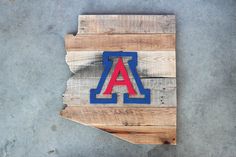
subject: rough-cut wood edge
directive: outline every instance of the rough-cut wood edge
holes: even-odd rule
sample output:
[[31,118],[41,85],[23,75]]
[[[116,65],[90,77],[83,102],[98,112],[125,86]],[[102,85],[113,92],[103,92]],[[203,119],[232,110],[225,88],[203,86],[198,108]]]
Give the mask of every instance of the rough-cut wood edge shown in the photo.
[[[88,117],[92,114],[87,114],[87,112],[83,113],[87,115],[79,115],[81,114],[75,110],[82,107],[72,107],[70,106],[65,108],[66,109],[61,112],[62,117],[85,125],[95,127],[102,130],[107,132],[121,139],[134,144],[171,144],[175,145],[176,143],[176,122],[174,126],[169,123],[170,125],[153,125],[155,124],[147,125],[149,124],[142,125],[142,123],[137,122],[136,124],[128,125],[130,124],[125,122],[119,123],[122,125],[117,125],[97,124],[93,124],[86,122],[87,123],[82,122],[76,118],[78,115],[93,120],[99,119],[99,117]],[[133,117],[132,117],[133,115],[131,111],[135,111],[140,110],[146,110],[146,108],[134,107],[133,106],[131,110],[126,110],[126,111],[121,108],[114,107],[110,107],[108,111],[111,110],[115,109],[116,111],[112,114],[108,114],[109,118],[108,120],[112,121],[113,120],[120,120],[117,115],[122,114],[119,116],[123,116],[125,114],[132,115],[127,119],[131,118],[136,118],[136,122],[138,120],[142,121],[147,117],[141,113],[143,112],[141,112]],[[84,111],[88,111],[90,112],[92,108],[98,112],[99,112],[97,115],[101,116],[102,120],[107,120],[103,118],[105,113],[105,115],[108,113],[104,112],[103,107],[99,108],[102,109],[103,110],[97,110],[98,108],[96,107],[89,107],[90,109]],[[154,110],[158,109],[154,108],[150,110],[149,109],[147,114],[152,114],[150,115],[156,114],[156,116],[160,115]],[[158,119],[158,117],[153,117],[153,121],[156,122],[155,119]],[[71,110],[70,109],[68,113],[68,108],[73,110]],[[170,109],[174,109],[172,108],[168,108],[168,110]],[[158,108],[159,109],[165,109],[163,108]],[[129,108],[131,107],[126,107]],[[64,111],[67,110],[66,112]],[[69,114],[70,116],[67,115]]]
[[80,51],[163,51],[175,51],[175,34],[127,34],[123,35],[119,34],[109,35],[77,35],[75,36],[71,34],[65,36],[65,43],[66,51],[75,51],[73,50]]
[[175,25],[175,15],[79,15],[78,18],[78,34],[117,34],[138,33],[174,33],[176,32]]
[[105,126],[103,125],[111,126],[109,125],[115,126],[113,125],[120,126],[143,126],[160,125],[175,126],[176,124],[176,107],[158,107],[160,108],[154,107],[106,107],[86,106],[68,106],[61,112],[61,116],[65,118],[85,125],[96,126]]
[[[119,127],[125,127],[123,126],[113,126],[109,125],[104,127],[111,127],[113,128],[113,132],[112,135],[116,136],[131,143],[140,144],[175,144],[175,138],[172,138],[172,136],[165,136],[167,140],[164,138],[161,138],[163,134],[159,134],[158,136],[157,131],[155,133],[155,127],[159,127],[163,129],[164,128],[169,127],[169,125],[162,126],[124,126],[126,127],[125,131],[126,130],[132,131],[127,134],[125,134],[117,132],[118,129],[119,131]],[[148,28],[150,32],[147,31],[143,33],[175,33],[175,29],[174,32],[152,32],[152,29]],[[123,32],[122,31],[120,28],[120,32],[116,32],[116,30],[111,30],[110,32],[106,32],[106,30],[105,29],[105,34],[118,33],[118,34]],[[143,127],[145,128],[149,128],[151,131],[148,132],[143,134]],[[95,127],[102,129],[102,125],[97,125],[99,126],[92,125]],[[129,127],[137,127],[137,132],[135,132],[135,129]],[[176,136],[176,132],[175,129],[173,133],[174,137]],[[163,51],[161,50],[163,49],[156,49],[156,47],[154,51],[159,50]],[[157,27],[153,27],[155,31],[155,28],[157,31]],[[170,126],[173,127],[176,129],[176,126]],[[101,30],[102,30],[101,28],[98,32],[100,31],[102,34]],[[123,30],[127,32],[124,33],[128,33],[127,30]],[[169,133],[165,132],[169,135],[173,135],[172,134],[168,134]],[[78,28],[78,33],[80,29],[81,28]],[[106,29],[108,28],[109,30],[109,27],[106,27]],[[170,50],[176,50],[174,49],[176,48],[172,49]],[[171,141],[171,137],[172,139],[174,141]],[[175,19],[174,18],[174,23],[175,23]],[[174,30],[175,28],[175,24],[174,25]],[[138,51],[136,48],[135,51]],[[137,28],[141,28],[140,26]],[[135,32],[133,33],[137,33],[139,32]],[[175,42],[174,40],[174,44],[175,46]],[[114,129],[115,127],[115,131],[114,133]],[[149,51],[149,50],[150,49],[146,50]],[[63,113],[63,112],[64,111],[60,112]],[[175,36],[174,39],[175,41]],[[176,115],[175,118],[176,120]]]

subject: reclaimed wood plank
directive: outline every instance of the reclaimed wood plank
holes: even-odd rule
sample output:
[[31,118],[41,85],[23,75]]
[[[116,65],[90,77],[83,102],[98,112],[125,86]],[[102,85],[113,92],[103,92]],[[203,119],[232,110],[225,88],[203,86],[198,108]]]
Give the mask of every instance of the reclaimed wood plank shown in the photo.
[[[91,77],[87,77],[91,75],[85,73],[95,74],[90,70],[87,69],[80,73],[81,74],[76,74],[68,80],[66,92],[64,94],[63,98],[63,102],[69,106],[91,105],[90,104],[89,100],[90,93],[90,89],[92,88],[96,88],[100,78],[99,77],[89,78]],[[151,89],[151,104],[149,105],[144,105],[139,104],[139,106],[148,106],[152,107],[154,106],[159,107],[163,107],[176,106],[177,102],[176,101],[176,80],[173,78],[142,78],[141,80],[145,88]],[[126,93],[127,91],[126,87],[122,86],[116,86],[118,87],[114,87],[113,92],[118,94],[118,96],[117,105],[121,106],[125,106],[123,103],[123,93]],[[134,87],[134,88],[137,92],[137,97],[141,96],[135,83],[133,83]],[[108,81],[111,79],[110,78],[106,79],[104,87],[107,87]],[[110,104],[98,104],[101,105],[107,106]],[[101,93],[105,92],[105,88],[103,88]],[[102,95],[97,95],[97,97],[105,97]],[[134,79],[131,79],[131,82],[134,82]],[[132,105],[136,105],[134,104],[129,104]]]
[[99,126],[101,125],[95,127],[97,128],[112,134],[113,135],[119,138],[127,141],[131,143],[138,144],[176,144],[176,126]]
[[143,126],[158,125],[165,126],[163,125],[171,126],[175,126],[176,124],[176,108],[174,107],[165,107],[160,108],[154,107],[150,108],[150,107],[107,107],[85,106],[68,106],[61,112],[61,116],[67,119],[86,125],[93,126],[93,125],[97,127],[98,125],[105,126],[103,125],[110,126],[108,125],[117,126]]
[[95,127],[104,131],[106,131],[110,133],[131,133],[129,134],[149,133],[164,132],[166,130],[172,131],[171,132],[176,130],[176,126],[174,124],[173,126],[169,125],[161,126],[162,125],[145,126],[130,126],[118,125],[120,126],[114,125],[108,125],[110,126],[104,125],[97,125],[99,126],[93,125],[93,127]]
[[176,139],[175,141],[176,135],[174,134],[170,134],[173,132],[169,133],[167,130],[163,130],[163,132],[158,132],[149,134],[145,133],[137,134],[136,133],[132,134],[126,133],[128,134],[113,133],[111,134],[121,139],[134,144],[171,144],[175,145],[176,143]]
[[[92,126],[108,132],[117,137],[132,143],[139,144],[176,144],[176,83],[175,79],[176,75],[175,68],[175,15],[168,16],[158,15],[97,15],[84,15],[80,16],[78,32],[77,36],[69,35],[65,37],[65,45],[67,52],[66,59],[71,71],[76,74],[67,82],[67,89],[64,95],[64,103],[69,105],[60,113],[63,117],[82,124]],[[138,62],[141,65],[137,69],[145,88],[151,88],[152,98],[151,102],[154,102],[150,106],[146,105],[122,105],[122,99],[118,99],[118,104],[110,106],[101,105],[95,106],[89,104],[89,89],[95,88],[102,72],[103,67],[101,63],[101,51],[135,51],[140,54],[137,55],[142,56]],[[121,93],[125,92],[125,88],[115,88],[114,91],[118,93],[119,98]],[[159,52],[158,55],[150,52]],[[141,53],[145,51],[145,56]],[[164,78],[155,78],[157,77],[166,77]]]
[[[175,51],[139,51],[138,54],[138,62],[137,71],[139,72],[139,76],[142,77],[176,77],[176,62]],[[74,73],[75,73],[85,67],[92,66],[95,68],[95,71],[101,71],[102,67],[102,55],[103,51],[67,51],[66,60],[66,61],[69,66],[70,70]]]
[[74,36],[70,34],[65,36],[65,46],[67,51],[71,51],[75,50],[80,51],[162,51],[160,50],[169,51],[174,51],[175,49],[175,34],[127,34],[123,35],[119,34],[109,35],[78,35]]
[[127,33],[175,33],[175,15],[81,15],[77,18],[79,18],[78,30],[78,34],[114,34],[118,33],[122,34]]

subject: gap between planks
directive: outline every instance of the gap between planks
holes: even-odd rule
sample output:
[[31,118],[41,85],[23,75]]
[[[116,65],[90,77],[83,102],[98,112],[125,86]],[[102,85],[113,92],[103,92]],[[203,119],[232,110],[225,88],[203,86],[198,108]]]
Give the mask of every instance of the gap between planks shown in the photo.
[[[69,112],[69,113],[71,117],[68,117],[67,113],[66,113],[62,111],[61,115],[65,118],[85,125],[92,126],[112,134],[113,135],[121,139],[134,144],[176,144],[176,124],[174,125],[152,125],[141,125],[144,123],[139,123],[146,119],[146,114],[138,114],[137,109],[138,108],[133,109],[133,106],[131,110],[136,112],[136,115],[133,115],[133,113],[127,110],[125,111],[122,109],[120,112],[118,107],[115,108],[116,111],[112,114],[108,114],[108,118],[107,116],[103,117],[108,113],[103,111],[100,112],[99,110],[95,109],[97,113],[94,118],[94,114],[92,118],[90,118],[91,114],[85,113],[88,117],[85,117],[93,120],[101,118],[106,121],[111,121],[116,122],[112,124],[114,125],[100,124],[92,124],[88,121],[84,124],[84,121],[77,117],[79,115],[78,114],[83,117],[86,115],[80,115],[80,112],[74,111],[77,113]],[[124,113],[129,115],[129,117],[126,116],[126,120],[123,119],[121,126],[119,120],[122,120],[116,115],[120,113],[122,117]],[[149,110],[150,114],[158,114],[154,117],[152,117],[155,122],[158,117],[156,116],[160,116],[156,111],[156,107],[153,112]],[[129,125],[127,119],[135,118],[136,124],[136,126],[132,121],[132,125]],[[73,111],[74,110],[79,108],[78,107],[74,107]],[[114,110],[110,108],[107,108],[110,113],[109,109],[110,110]],[[138,109],[145,110],[145,108],[144,108],[140,108]],[[90,107],[89,111],[90,110],[95,107]],[[95,117],[97,116],[96,115],[99,115],[99,117]],[[163,119],[159,117],[159,118],[163,120]]]
[[[82,34],[94,34],[99,33],[104,34],[121,33],[175,33],[175,15],[83,15],[80,16],[78,32]],[[148,133],[141,132],[142,128],[143,127],[153,130],[149,127],[155,127],[157,126],[137,126],[137,132],[134,131],[136,126],[117,126],[108,125],[107,128],[110,127],[117,130],[113,131],[112,135],[132,143],[141,144],[175,144],[175,125],[173,126],[174,134],[168,132],[168,130],[161,132],[161,134],[157,131],[152,133],[148,132]],[[120,127],[124,127],[124,130],[132,131],[126,134],[118,132]],[[163,51],[163,48],[166,49],[166,47],[162,45],[163,46],[156,46],[154,51]],[[131,43],[131,46],[124,47],[118,46],[124,50],[126,48],[131,48],[137,46],[135,43]],[[148,52],[152,48],[150,43],[146,44],[143,47],[148,46]],[[101,129],[105,126],[100,125],[96,126],[92,125]],[[158,127],[163,128],[169,127],[167,125],[161,126],[160,125]],[[175,41],[174,42],[174,49],[171,49],[171,51],[175,51]],[[140,49],[142,46],[138,45]],[[135,48],[134,51],[138,51]],[[175,35],[173,39],[175,40]],[[121,21],[123,18],[123,22]],[[119,23],[119,25],[116,24]],[[176,116],[175,119],[176,122]]]

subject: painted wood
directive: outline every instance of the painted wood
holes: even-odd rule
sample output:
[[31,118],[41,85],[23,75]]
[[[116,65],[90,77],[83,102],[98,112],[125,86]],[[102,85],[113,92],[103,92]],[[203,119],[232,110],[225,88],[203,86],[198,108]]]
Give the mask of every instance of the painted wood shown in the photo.
[[107,107],[85,106],[68,106],[61,112],[61,116],[65,118],[85,125],[96,126],[104,126],[104,125],[108,126],[112,125],[113,126],[165,126],[176,126],[176,108],[174,107],[158,107],[160,108],[155,107],[149,108],[151,107],[123,107],[125,106],[119,107]]
[[[176,109],[177,105],[176,96],[176,80],[175,33],[175,15],[83,15],[79,17],[79,23],[78,34],[74,36],[70,34],[65,37],[65,47],[67,52],[66,61],[74,75],[68,80],[66,90],[63,97],[64,104],[68,106],[61,112],[61,116],[67,119],[86,125],[98,128],[126,141],[137,144],[176,144]],[[115,87],[113,91],[118,93],[118,103],[115,105],[105,105],[101,104],[93,106],[89,102],[89,89],[95,88],[101,75],[103,69],[102,62],[102,51],[133,51],[138,52],[138,65],[137,70],[145,88],[151,88],[151,102],[150,106],[144,105],[124,105],[122,99],[122,95],[126,90],[125,88]],[[127,70],[129,69],[125,60],[125,65]],[[107,80],[109,80],[110,74]],[[133,82],[132,76],[131,81]]]
[[175,34],[127,34],[123,35],[119,34],[107,35],[78,35],[74,36],[70,34],[65,36],[65,46],[67,51],[74,51],[72,50],[81,51],[162,51],[160,50],[169,51],[174,51],[175,49]]
[[79,18],[78,31],[79,29],[78,34],[114,34],[119,33],[117,34],[134,33],[175,33],[175,15],[80,15]]
[[[139,74],[140,77],[176,77],[176,62],[175,51],[138,51],[138,63],[137,70]],[[74,73],[83,69],[84,68],[88,68],[88,66],[92,66],[94,68],[93,70],[97,71],[101,71],[102,67],[102,55],[103,51],[67,51],[66,60],[66,61],[69,66],[70,70]]]
[[[90,91],[91,88],[96,88],[100,78],[99,76],[95,77],[90,77],[86,78],[85,76],[89,76],[94,74],[95,73],[90,71],[92,70],[85,69],[84,71],[80,71],[80,73],[75,75],[68,80],[67,84],[67,88],[63,98],[64,104],[71,106],[90,105],[89,99]],[[158,107],[169,106],[176,106],[176,80],[172,78],[143,78],[141,80],[145,88],[151,89],[151,104],[149,105],[140,105],[143,106],[154,106]],[[128,106],[123,104],[123,93],[127,92],[126,88],[124,87],[115,87],[113,91],[113,92],[118,94],[118,104],[116,105],[124,106]],[[134,89],[138,92],[137,87],[135,83],[133,83],[134,85]],[[109,78],[108,78],[105,83],[104,87],[108,84]],[[105,87],[101,90],[105,92]],[[139,97],[140,94],[141,93],[137,93]],[[132,82],[134,82],[133,78],[132,80],[131,78]],[[97,97],[101,97],[99,94]],[[104,104],[100,104],[98,105],[102,105]]]

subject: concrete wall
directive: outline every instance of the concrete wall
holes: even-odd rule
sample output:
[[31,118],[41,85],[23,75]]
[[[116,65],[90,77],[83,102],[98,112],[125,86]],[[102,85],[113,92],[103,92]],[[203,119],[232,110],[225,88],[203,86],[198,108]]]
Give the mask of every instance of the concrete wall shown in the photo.
[[[172,0],[168,1],[162,0],[83,0],[42,0],[38,1],[16,0],[0,0],[0,7],[0,139],[0,157],[7,157],[94,157],[175,157],[236,157],[236,0],[197,0],[193,1],[183,0]],[[177,15],[177,68],[178,102],[178,146],[133,145],[116,138],[99,130],[77,124],[73,122],[60,118],[59,113],[63,106],[62,101],[62,94],[65,90],[66,82],[71,74],[65,61],[64,39],[65,33],[77,33],[77,15],[87,13],[126,14],[130,13],[147,14],[165,14],[172,13]]]

